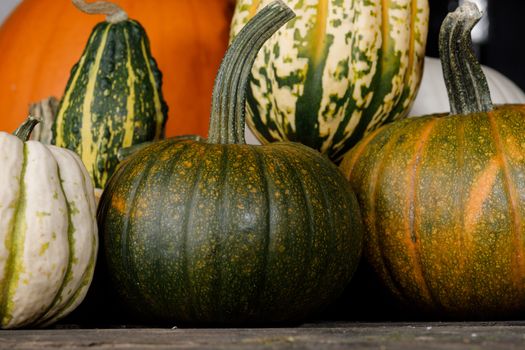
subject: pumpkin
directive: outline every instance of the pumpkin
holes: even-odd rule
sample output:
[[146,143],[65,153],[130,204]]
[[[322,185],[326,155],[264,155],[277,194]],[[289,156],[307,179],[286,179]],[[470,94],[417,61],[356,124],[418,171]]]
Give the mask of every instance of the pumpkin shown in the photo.
[[[146,0],[113,0],[123,9],[146,28],[151,44],[152,53],[164,75],[163,84],[164,96],[171,109],[166,128],[166,136],[195,133],[206,136],[208,120],[205,116],[209,114],[214,77],[227,46],[229,25],[233,8],[230,0]],[[6,116],[26,115],[29,104],[51,96],[62,97],[71,68],[81,55],[91,30],[101,20],[95,16],[87,16],[81,13],[72,5],[70,0],[23,0],[0,28],[0,114]],[[0,130],[14,130],[24,119],[14,117],[0,119]],[[184,111],[184,118],[177,112]]]
[[429,314],[465,319],[509,317],[525,310],[525,152],[525,105],[507,105],[493,106],[486,80],[471,48],[470,31],[482,15],[474,3],[467,2],[447,16],[442,25],[440,35],[440,53],[452,113],[412,118],[390,124],[365,137],[344,159],[341,166],[357,194],[366,228],[365,255],[384,284],[404,303]]
[[[378,0],[368,1],[345,0],[341,1],[312,1],[286,0],[287,4],[297,13],[297,17],[267,42],[259,54],[253,68],[247,99],[248,125],[262,143],[284,140],[300,142],[322,152],[337,162],[364,135],[386,122],[405,117],[414,98],[421,76],[428,25],[428,0],[382,2]],[[231,36],[235,36],[244,25],[268,0],[238,0],[232,23]]]
[[35,119],[30,118],[16,131],[15,136],[0,131],[0,156],[2,163],[0,174],[0,251],[0,326],[5,329],[26,326],[42,326],[50,324],[70,313],[83,300],[92,279],[98,245],[97,227],[95,217],[95,201],[91,181],[79,158],[71,151],[53,146],[48,146],[36,141],[25,141],[36,123]]
[[[426,57],[425,59],[423,76],[420,87],[413,105],[408,116],[419,116],[432,113],[449,113],[449,104],[447,92],[443,77],[441,64],[438,58]],[[525,93],[514,83],[506,77],[497,71],[489,67],[482,66],[483,71],[488,83],[491,94],[492,101],[496,104],[525,103]]]
[[214,91],[208,141],[185,139],[166,139],[143,148],[125,159],[111,178],[102,196],[97,215],[104,246],[108,272],[114,281],[114,287],[132,310],[142,317],[139,322],[149,319],[159,322],[174,322],[188,324],[233,324],[282,322],[301,319],[334,299],[349,281],[360,257],[362,226],[357,201],[347,181],[335,165],[315,151],[301,144],[285,142],[262,146],[246,145],[244,141],[244,111],[245,91],[252,63],[261,46],[281,25],[292,17],[292,12],[279,0],[260,11],[232,43],[219,70]]
[[128,19],[127,14],[115,4],[108,2],[100,2],[89,4],[82,0],[72,0],[79,9],[92,13],[107,13],[107,20],[98,24],[93,30],[83,54],[73,68],[63,97],[60,103],[53,126],[53,144],[73,150],[79,155],[88,170],[97,188],[103,188],[108,178],[118,164],[117,153],[121,148],[163,137],[167,113],[167,107],[163,99],[161,88],[161,74],[150,52],[148,38],[143,28],[138,22]]

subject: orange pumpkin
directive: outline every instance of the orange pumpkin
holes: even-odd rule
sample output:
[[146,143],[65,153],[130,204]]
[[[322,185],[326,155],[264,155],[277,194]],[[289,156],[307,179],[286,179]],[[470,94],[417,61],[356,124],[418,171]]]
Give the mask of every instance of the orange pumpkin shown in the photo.
[[[167,137],[179,134],[198,134],[206,136],[214,77],[227,46],[229,25],[233,9],[232,0],[114,0],[128,13],[129,17],[137,20],[146,28],[151,44],[151,50],[163,74],[163,94],[170,109],[166,132]],[[62,96],[71,69],[80,56],[94,25],[104,20],[104,16],[92,16],[82,13],[68,0],[24,0],[15,10],[0,29],[0,130],[14,130],[27,115],[29,104],[50,96]]]

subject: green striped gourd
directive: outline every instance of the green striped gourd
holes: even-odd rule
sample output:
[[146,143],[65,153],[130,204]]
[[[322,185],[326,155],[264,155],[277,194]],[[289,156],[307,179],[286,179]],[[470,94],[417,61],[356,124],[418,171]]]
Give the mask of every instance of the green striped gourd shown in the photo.
[[471,47],[470,30],[482,16],[474,3],[465,3],[446,17],[440,33],[440,53],[450,104],[451,114],[436,114],[394,122],[379,129],[367,136],[346,155],[341,165],[358,196],[366,227],[365,254],[385,286],[407,306],[442,317],[495,319],[522,316],[525,307],[525,105],[505,105],[493,106],[486,79]]
[[0,245],[0,327],[5,328],[48,325],[65,316],[78,306],[83,299],[92,279],[98,246],[97,224],[95,218],[95,201],[92,184],[89,175],[76,154],[70,150],[34,141],[25,141],[36,122],[30,118],[14,135],[0,131],[0,158],[2,162],[0,173]]
[[96,186],[102,188],[118,163],[116,154],[120,148],[163,137],[165,123],[167,116],[167,107],[161,94],[161,74],[151,55],[147,36],[143,28],[138,22],[128,19],[126,13],[113,4],[104,2],[87,4],[82,0],[73,0],[77,7],[89,13],[107,13],[107,19],[94,28],[87,45],[79,61],[73,68],[53,126],[53,143],[61,147],[66,147],[78,153],[86,166]]
[[[405,117],[414,98],[420,81],[424,56],[428,23],[428,0],[372,0],[368,1],[346,0],[285,0],[298,16],[267,42],[259,54],[253,68],[247,103],[247,118],[249,127],[262,142],[285,140],[301,142],[326,154],[333,160],[338,161],[364,135],[387,122]],[[231,35],[235,36],[244,25],[268,0],[238,0],[232,24]]]
[[106,260],[117,291],[127,303],[129,308],[156,322],[207,324],[237,324],[297,321],[335,299],[349,281],[359,261],[362,237],[362,225],[357,202],[348,182],[333,163],[314,150],[298,143],[282,142],[262,146],[244,144],[244,110],[245,94],[252,63],[265,40],[293,15],[280,1],[276,1],[260,11],[238,36],[226,54],[216,79],[208,140],[168,139],[149,145],[124,160],[109,181],[101,200],[98,211],[99,226],[104,243]]

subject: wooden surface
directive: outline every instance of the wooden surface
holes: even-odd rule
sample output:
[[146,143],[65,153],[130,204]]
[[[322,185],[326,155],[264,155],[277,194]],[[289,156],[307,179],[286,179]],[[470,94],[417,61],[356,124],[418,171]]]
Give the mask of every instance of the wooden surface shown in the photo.
[[138,328],[92,329],[76,329],[71,326],[59,326],[53,329],[43,330],[10,330],[0,331],[0,349],[192,349],[313,349],[317,350],[330,349],[377,349],[381,350],[394,349],[404,350],[421,349],[506,349],[525,349],[525,322],[469,323],[349,323],[340,322],[308,324],[293,328],[224,329]]

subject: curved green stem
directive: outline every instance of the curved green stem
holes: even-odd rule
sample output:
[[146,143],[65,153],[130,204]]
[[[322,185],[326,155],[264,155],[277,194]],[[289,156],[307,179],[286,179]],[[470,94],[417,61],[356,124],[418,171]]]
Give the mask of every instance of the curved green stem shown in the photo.
[[445,81],[450,103],[451,114],[466,114],[490,111],[493,107],[486,78],[472,49],[471,30],[483,15],[474,3],[466,2],[453,12],[448,14],[441,27],[439,38],[439,48]]
[[128,19],[128,15],[122,8],[115,4],[110,2],[104,1],[96,1],[92,3],[88,3],[84,0],[72,0],[73,4],[80,10],[88,14],[102,14],[106,15],[106,21],[109,23],[116,23],[124,21]]
[[268,5],[250,20],[233,41],[224,58],[216,78],[212,99],[212,107],[208,137],[208,143],[233,144],[244,144],[245,112],[246,90],[253,63],[262,45],[285,23],[295,16],[292,10],[285,5],[281,0],[277,0]]
[[17,128],[13,134],[19,138],[24,142],[28,140],[29,140],[30,135],[34,128],[40,121],[41,120],[31,115],[29,115],[27,119]]

